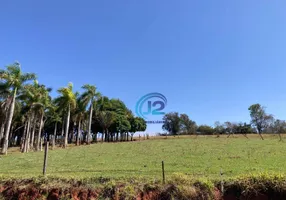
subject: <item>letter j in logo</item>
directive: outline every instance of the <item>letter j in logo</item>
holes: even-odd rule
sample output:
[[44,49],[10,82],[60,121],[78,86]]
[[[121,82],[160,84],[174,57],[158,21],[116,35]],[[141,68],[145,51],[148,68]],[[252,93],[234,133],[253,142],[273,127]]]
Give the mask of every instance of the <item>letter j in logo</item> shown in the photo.
[[[165,96],[159,93],[150,93],[143,96],[137,101],[136,106],[136,114],[140,117],[147,119],[146,115],[163,115],[166,113],[161,111],[165,108],[167,104],[167,100]],[[157,98],[157,100],[151,101],[151,98],[153,98],[153,99]],[[144,108],[144,113],[143,110],[143,106]]]

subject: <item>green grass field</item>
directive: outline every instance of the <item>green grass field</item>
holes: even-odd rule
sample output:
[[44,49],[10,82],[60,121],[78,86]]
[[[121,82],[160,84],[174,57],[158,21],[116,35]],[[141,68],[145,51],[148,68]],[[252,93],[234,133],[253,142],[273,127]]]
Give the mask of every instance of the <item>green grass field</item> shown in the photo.
[[[279,141],[277,136],[267,136],[263,142],[258,136],[251,135],[248,139],[242,136],[231,138],[210,136],[186,137],[175,138],[171,137],[167,139],[153,139],[133,142],[115,143],[101,143],[77,147],[72,146],[64,149],[49,150],[47,174],[52,176],[80,178],[95,177],[101,177],[126,178],[130,177],[161,178],[161,161],[164,160],[165,164],[166,177],[176,173],[181,173],[190,175],[196,177],[219,178],[220,169],[223,170],[225,178],[231,178],[238,175],[256,174],[263,173],[277,173],[285,174],[286,170],[286,144]],[[36,177],[42,174],[43,158],[44,152],[32,152],[24,154],[18,152],[14,152],[0,158],[0,176],[17,177]]]

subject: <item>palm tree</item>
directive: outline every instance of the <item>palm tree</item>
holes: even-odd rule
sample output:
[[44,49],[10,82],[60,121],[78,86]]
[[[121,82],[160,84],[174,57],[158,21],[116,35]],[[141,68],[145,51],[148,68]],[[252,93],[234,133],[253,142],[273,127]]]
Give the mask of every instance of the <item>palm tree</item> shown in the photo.
[[6,122],[6,118],[9,108],[11,104],[12,100],[10,93],[9,86],[6,84],[0,83],[0,119],[1,123],[0,134],[0,147],[2,147],[2,140],[4,137],[4,133]]
[[[28,114],[29,123],[32,123],[31,130],[32,128],[32,132],[30,135],[30,126],[28,126],[27,132],[28,130],[27,139],[28,146],[27,150],[28,152],[30,145],[32,148],[35,146],[37,151],[41,150],[40,149],[40,146],[41,134],[44,123],[44,119],[45,111],[50,105],[51,97],[49,96],[50,88],[46,88],[46,86],[40,84],[35,80],[33,84],[29,85],[26,86],[24,91],[23,92],[20,96],[20,97],[25,103],[29,110],[29,116]],[[35,128],[36,130],[37,121],[39,121],[38,135],[35,138]],[[36,138],[38,139],[35,143],[34,139]]]
[[73,84],[71,83],[69,83],[67,87],[61,88],[57,91],[60,95],[55,101],[58,106],[64,108],[67,112],[66,121],[65,134],[64,147],[66,147],[68,143],[68,134],[69,130],[70,116],[71,110],[75,108],[76,106],[76,97],[74,93],[73,92]]
[[8,66],[6,70],[0,70],[0,80],[4,81],[5,83],[6,84],[10,87],[12,100],[8,113],[6,126],[4,136],[4,140],[1,154],[7,154],[8,146],[8,140],[12,122],[15,106],[15,100],[19,90],[21,89],[26,82],[32,80],[36,79],[36,75],[32,73],[24,73],[21,71],[20,64],[16,62],[17,63],[11,64],[13,65]]
[[56,143],[57,127],[58,123],[62,122],[61,121],[61,118],[58,112],[57,111],[57,106],[52,103],[49,107],[48,109],[47,116],[48,120],[48,124],[54,124],[54,130],[52,140],[52,149],[54,149]]
[[93,107],[96,100],[100,97],[100,93],[96,91],[96,86],[91,85],[87,84],[81,87],[85,90],[81,97],[81,100],[85,106],[86,108],[89,104],[89,119],[88,128],[87,143],[89,143],[89,140],[91,132],[92,117],[93,111]]
[[27,126],[25,130],[24,140],[24,147],[21,152],[28,152],[30,148],[30,147],[34,148],[34,135],[36,127],[37,117],[36,109],[38,101],[38,92],[37,92],[35,87],[33,86],[37,83],[36,82],[35,80],[34,85],[26,85],[23,89],[18,97],[18,99],[20,99],[22,103],[22,112],[21,114],[25,116],[24,119],[26,122]]
[[81,100],[80,96],[78,99],[77,97],[77,103],[74,115],[73,121],[78,124],[76,139],[76,145],[77,145],[81,144],[79,142],[79,138],[81,133],[82,127],[81,129],[82,122],[85,118],[85,113],[86,115],[85,108],[86,106],[85,105]]
[[40,116],[40,124],[38,133],[37,142],[36,150],[39,151],[40,149],[40,143],[42,130],[44,126],[45,121],[43,120],[45,115],[45,110],[49,107],[51,106],[51,97],[49,96],[49,92],[52,90],[49,88],[47,88],[43,85],[38,85],[38,90],[41,95],[40,95],[38,104],[38,108],[37,110]]

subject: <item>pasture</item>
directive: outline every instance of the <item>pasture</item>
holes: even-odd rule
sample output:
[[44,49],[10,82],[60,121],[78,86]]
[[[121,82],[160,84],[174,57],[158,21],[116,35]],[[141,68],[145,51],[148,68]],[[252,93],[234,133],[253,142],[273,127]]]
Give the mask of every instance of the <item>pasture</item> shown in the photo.
[[[285,142],[279,142],[278,136],[272,135],[265,136],[265,140],[261,140],[258,135],[248,135],[249,139],[242,136],[238,136],[227,138],[225,135],[218,138],[215,136],[186,136],[174,137],[170,136],[166,139],[165,137],[152,137],[148,140],[130,142],[108,143],[100,143],[75,147],[77,146],[70,146],[65,149],[58,148],[54,150],[49,150],[48,161],[47,175],[51,176],[67,178],[85,178],[96,177],[125,178],[137,178],[160,179],[162,174],[161,165],[162,159],[165,163],[165,168],[166,178],[177,173],[189,175],[198,178],[220,179],[220,170],[222,169],[225,179],[243,175],[247,175],[265,173],[285,174],[286,158],[285,160],[286,146]],[[43,160],[44,152],[20,153],[15,150],[6,156],[0,156],[0,177],[28,178],[41,176],[42,172]]]

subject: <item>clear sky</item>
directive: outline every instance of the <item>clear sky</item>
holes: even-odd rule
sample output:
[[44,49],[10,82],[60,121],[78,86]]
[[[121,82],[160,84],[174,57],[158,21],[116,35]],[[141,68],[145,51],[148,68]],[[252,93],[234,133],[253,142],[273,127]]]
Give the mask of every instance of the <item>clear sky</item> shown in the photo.
[[[266,106],[268,112],[281,119],[286,119],[286,11],[286,1],[246,0],[235,1],[223,0],[181,0],[177,1],[163,0],[129,0],[98,1],[92,0],[85,1],[57,0],[42,1],[36,0],[10,0],[0,2],[0,66],[2,67],[18,60],[25,72],[34,72],[38,74],[40,82],[54,88],[53,96],[57,95],[55,90],[73,81],[76,91],[85,83],[95,84],[100,92],[109,97],[122,99],[134,112],[137,100],[146,93],[157,92],[164,94],[169,101],[165,111],[176,111],[187,114],[199,124],[213,125],[215,121],[249,121],[248,106],[256,102]],[[148,125],[147,132],[160,131],[160,125]]]

